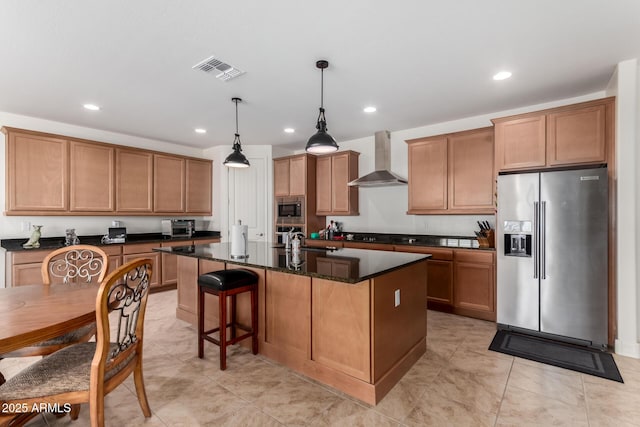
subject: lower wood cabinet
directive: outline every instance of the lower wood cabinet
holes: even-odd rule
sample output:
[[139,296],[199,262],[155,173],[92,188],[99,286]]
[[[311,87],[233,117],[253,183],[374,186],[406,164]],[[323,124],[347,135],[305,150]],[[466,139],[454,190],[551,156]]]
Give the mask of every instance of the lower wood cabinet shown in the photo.
[[[177,285],[178,269],[178,256],[165,253],[161,253],[161,264],[163,285]],[[161,242],[159,247],[168,247],[187,246],[193,244],[193,240],[181,241]]]
[[456,313],[491,321],[496,321],[495,300],[495,252],[466,250],[456,250],[454,261],[454,307]]
[[160,287],[163,283],[162,280],[161,253],[157,252],[153,252],[153,248],[158,247],[160,243],[145,243],[141,244],[136,244],[124,245],[123,250],[123,263],[127,263],[139,258],[151,258],[153,262],[153,266],[152,279],[150,285],[151,289]]
[[439,248],[415,246],[395,245],[395,251],[432,254],[432,258],[427,261],[427,308],[492,321],[496,321],[496,304],[495,251],[489,251]]
[[[153,269],[151,286],[154,291],[176,288],[178,271],[178,258],[185,258],[158,252],[154,252],[152,248],[179,246],[195,244],[206,244],[219,242],[220,238],[203,239],[163,242],[156,242],[124,245],[118,244],[99,246],[108,256],[108,274],[122,265],[135,259],[147,257],[153,259]],[[8,251],[6,257],[5,282],[8,287],[42,283],[41,268],[42,262],[51,249],[16,251]]]

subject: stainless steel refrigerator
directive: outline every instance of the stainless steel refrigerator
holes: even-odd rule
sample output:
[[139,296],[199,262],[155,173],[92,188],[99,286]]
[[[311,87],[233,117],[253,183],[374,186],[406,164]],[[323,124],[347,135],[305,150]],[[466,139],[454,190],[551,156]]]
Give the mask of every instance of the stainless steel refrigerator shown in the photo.
[[497,183],[498,197],[497,232],[497,322],[500,328],[508,328],[596,347],[606,346],[608,329],[607,300],[608,262],[607,257],[608,235],[607,167],[588,169],[553,171],[534,173],[500,174]]

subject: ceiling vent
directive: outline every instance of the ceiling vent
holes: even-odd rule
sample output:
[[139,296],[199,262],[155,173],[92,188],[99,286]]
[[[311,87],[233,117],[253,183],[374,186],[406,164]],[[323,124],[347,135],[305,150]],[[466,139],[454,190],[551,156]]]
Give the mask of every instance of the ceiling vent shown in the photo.
[[213,74],[217,78],[223,81],[228,81],[245,73],[245,72],[229,64],[222,61],[214,56],[211,56],[193,66],[192,69],[200,70],[209,74]]

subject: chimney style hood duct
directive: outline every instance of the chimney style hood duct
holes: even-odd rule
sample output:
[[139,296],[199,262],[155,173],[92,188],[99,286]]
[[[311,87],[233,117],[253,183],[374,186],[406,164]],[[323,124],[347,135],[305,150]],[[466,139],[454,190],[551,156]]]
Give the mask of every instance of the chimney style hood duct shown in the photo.
[[389,131],[379,131],[375,133],[375,171],[359,178],[348,183],[349,186],[370,187],[401,185],[405,185],[409,182],[405,179],[390,171],[390,154],[391,150],[390,141],[390,135]]

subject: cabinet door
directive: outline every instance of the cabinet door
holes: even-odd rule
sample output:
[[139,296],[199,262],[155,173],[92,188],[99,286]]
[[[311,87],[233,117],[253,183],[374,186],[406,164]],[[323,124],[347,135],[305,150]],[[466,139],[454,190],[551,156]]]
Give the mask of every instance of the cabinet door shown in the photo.
[[358,187],[352,187],[348,186],[349,182],[358,177],[358,154],[351,152],[336,154],[332,156],[332,185],[331,189],[333,214],[338,215],[358,215]]
[[290,187],[290,163],[288,158],[286,159],[282,159],[274,160],[274,196],[289,196]]
[[456,250],[455,254],[454,267],[454,301],[455,313],[491,321],[495,321],[495,263],[494,252],[488,251]]
[[[355,284],[346,286],[342,283],[314,278],[312,292],[312,357],[313,361],[367,382],[371,381],[371,374],[370,303],[370,285],[368,280]],[[343,325],[349,325],[348,332]]]
[[68,144],[67,140],[50,137],[12,132],[8,132],[7,157],[7,211],[66,211],[68,207]]
[[171,156],[154,154],[154,178],[153,182],[154,194],[153,202],[154,208],[154,212],[184,212],[185,208],[185,160],[182,158]]
[[209,216],[212,212],[212,161],[204,160],[186,159],[186,213],[208,214]]
[[152,259],[152,264],[153,268],[152,275],[152,279],[150,283],[150,287],[152,288],[160,286],[162,284],[161,275],[161,252],[148,252],[146,253],[134,253],[123,255],[123,262],[127,263],[140,258],[148,258]]
[[12,287],[26,285],[42,284],[42,277],[41,270],[42,262],[36,263],[18,264],[12,266]]
[[427,300],[440,304],[453,305],[453,263],[450,261],[428,260],[427,263]]
[[114,211],[114,194],[115,152],[114,148],[102,145],[75,141],[70,141],[70,211],[97,212],[107,212]]
[[[161,253],[162,279],[163,285],[173,285],[177,284],[178,272],[178,256],[165,253]],[[162,247],[171,247],[192,245],[194,242],[190,240],[186,241],[181,241],[163,242],[159,245]]]
[[330,215],[332,212],[332,156],[322,156],[317,159],[316,164],[316,215]]
[[108,266],[107,275],[114,271],[122,265],[122,256],[120,255],[112,255],[108,257]]
[[497,170],[532,168],[545,166],[546,162],[546,122],[544,114],[537,116],[497,122],[495,124],[495,159]]
[[605,104],[595,106],[554,113],[547,115],[547,166],[582,163],[606,162],[605,115]]
[[301,362],[311,358],[311,278],[309,277],[267,270],[265,288],[264,292],[259,294],[264,315],[265,326],[263,336],[265,341],[264,345],[267,357],[273,358],[278,361],[287,360],[295,360]]
[[116,149],[116,210],[119,212],[151,212],[153,207],[152,203],[153,171],[153,155],[146,152],[120,149]]
[[289,172],[289,195],[294,196],[302,196],[306,195],[306,156],[302,155],[290,159]]
[[454,134],[449,137],[448,155],[449,169],[448,206],[449,210],[470,210],[476,213],[484,212],[494,214],[494,155],[493,128],[487,128],[476,131]]
[[409,213],[428,213],[432,211],[442,211],[447,209],[447,137],[442,137],[420,141],[411,142],[408,147],[409,171]]

